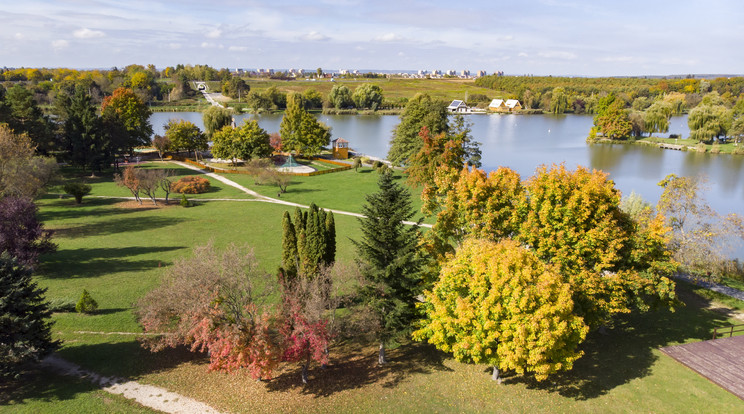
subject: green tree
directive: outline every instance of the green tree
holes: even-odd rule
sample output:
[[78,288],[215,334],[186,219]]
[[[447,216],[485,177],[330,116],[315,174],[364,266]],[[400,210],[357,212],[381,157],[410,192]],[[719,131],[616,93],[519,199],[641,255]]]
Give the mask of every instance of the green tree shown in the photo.
[[6,251],[0,254],[0,377],[7,378],[16,378],[23,370],[24,365],[31,362],[38,362],[44,357],[60,347],[60,342],[52,340],[51,329],[53,323],[50,321],[51,313],[44,298],[45,289],[39,288],[32,280],[31,270],[19,264],[16,259],[10,256]]
[[513,370],[521,374],[529,371],[540,382],[559,370],[571,370],[574,361],[584,354],[576,348],[584,339],[589,329],[580,317],[574,315],[570,287],[556,270],[540,261],[535,254],[509,239],[497,243],[485,240],[469,239],[458,248],[457,253],[446,262],[437,281],[431,291],[426,292],[423,307],[427,316],[413,336],[419,340],[427,340],[443,351],[452,354],[459,361],[493,366],[493,380],[499,380],[499,370]]
[[[21,134],[26,133],[34,143],[37,151],[42,154],[46,155],[50,151],[54,149],[54,136],[51,125],[48,119],[44,116],[35,99],[32,91],[17,83],[13,87],[9,88],[5,94],[4,99],[8,114],[5,121],[16,134]],[[1,118],[0,122],[4,122]]]
[[369,109],[376,110],[382,104],[383,98],[382,89],[377,85],[368,83],[364,83],[356,88],[352,96],[353,101],[356,107],[360,109]]
[[690,138],[702,142],[711,142],[715,137],[725,136],[731,125],[731,120],[729,111],[722,105],[711,105],[701,104],[691,110],[688,116],[688,125],[690,129]]
[[230,125],[232,122],[232,112],[231,110],[215,106],[211,106],[203,112],[202,117],[205,128],[205,131],[208,137],[211,137],[213,133],[220,130],[224,127]]
[[569,108],[569,98],[563,87],[557,87],[553,89],[550,102],[550,112],[554,114],[562,114],[566,112]]
[[352,97],[352,93],[348,87],[344,85],[335,85],[331,90],[329,94],[329,101],[333,104],[335,108],[340,109],[348,108],[354,106],[354,101]]
[[245,99],[250,91],[250,87],[242,78],[235,76],[231,76],[227,81],[222,84],[222,93],[227,96],[234,99]]
[[309,155],[317,154],[323,146],[329,145],[331,136],[329,127],[319,121],[311,114],[304,109],[301,95],[295,93],[288,96],[287,108],[280,124],[280,132],[282,143],[282,149],[286,151],[292,151]]
[[240,127],[234,128],[230,126],[226,126],[221,130],[214,133],[212,137],[213,143],[212,150],[212,154],[219,158],[227,159],[231,159],[234,165],[237,163],[237,159],[248,160],[254,158],[263,158],[271,155],[274,149],[270,146],[269,139],[269,134],[259,126],[257,120],[245,121]]
[[371,310],[376,320],[376,336],[380,344],[378,362],[385,364],[385,343],[408,330],[416,314],[414,302],[421,289],[420,269],[422,262],[417,253],[420,234],[417,226],[408,226],[403,222],[411,219],[415,213],[412,207],[410,193],[400,185],[394,182],[391,173],[383,173],[378,180],[379,191],[366,196],[366,202],[362,208],[363,218],[359,219],[362,236],[361,240],[352,241],[356,248],[366,282],[360,289],[360,293],[365,303]]
[[207,142],[207,138],[198,127],[192,122],[180,119],[171,119],[165,126],[165,136],[170,142],[170,148],[177,151],[180,150],[193,151],[195,155],[197,150],[206,150],[208,147]]
[[388,160],[396,165],[406,165],[411,157],[420,150],[423,143],[418,134],[425,125],[429,129],[429,133],[435,135],[443,132],[448,133],[447,112],[445,103],[432,100],[431,96],[424,94],[418,94],[409,101],[400,117],[401,121],[393,132],[390,149],[387,156]]
[[656,101],[645,110],[643,117],[645,131],[649,133],[649,135],[655,132],[666,133],[669,128],[669,121],[672,114],[672,109],[671,105],[663,101]]
[[328,213],[311,203],[307,212],[302,212],[298,207],[295,211],[294,223],[286,211],[283,217],[282,265],[287,277],[293,277],[300,274],[310,277],[318,275],[322,267],[331,265],[335,260],[335,225],[332,213]]
[[292,278],[296,276],[298,265],[298,255],[297,237],[294,224],[292,222],[289,212],[285,211],[283,215],[282,224],[283,229],[282,244],[282,267],[285,272],[287,277]]
[[312,88],[308,88],[303,93],[303,100],[305,109],[318,109],[322,108],[323,104],[323,96],[316,90]]
[[101,107],[102,116],[107,122],[107,128],[116,129],[108,131],[116,136],[110,136],[110,141],[118,149],[125,150],[132,153],[134,148],[141,145],[148,145],[153,131],[150,121],[151,111],[142,99],[137,96],[131,89],[123,88],[117,88],[112,95],[104,98]]
[[56,160],[51,157],[35,156],[33,141],[25,134],[19,135],[12,132],[8,126],[0,124],[0,198],[11,196],[29,198],[33,198],[44,192],[46,187],[57,176],[58,166]]
[[64,135],[67,149],[71,160],[73,164],[82,167],[84,171],[87,167],[92,171],[96,170],[101,171],[102,167],[108,167],[114,154],[111,150],[111,146],[103,130],[101,121],[97,115],[90,96],[79,86],[69,101],[69,106],[67,110],[67,117],[64,124]]

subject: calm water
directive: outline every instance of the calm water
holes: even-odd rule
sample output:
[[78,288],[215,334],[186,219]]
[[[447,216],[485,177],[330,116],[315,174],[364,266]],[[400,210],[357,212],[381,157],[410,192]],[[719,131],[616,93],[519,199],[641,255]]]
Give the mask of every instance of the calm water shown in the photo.
[[[557,116],[543,115],[526,116],[512,115],[472,115],[467,118],[472,124],[472,136],[482,144],[483,167],[488,170],[507,165],[525,177],[530,176],[538,165],[565,162],[570,169],[578,165],[607,171],[624,195],[634,191],[653,204],[658,200],[661,190],[656,184],[668,174],[708,177],[706,198],[718,212],[744,214],[744,156],[702,154],[661,149],[637,145],[604,144],[586,145],[585,139],[592,124],[592,116],[572,115]],[[376,116],[320,115],[319,119],[331,127],[333,138],[342,137],[350,141],[350,146],[361,153],[381,157],[387,154],[391,132],[399,121],[398,116]],[[180,118],[188,120],[203,128],[200,112],[154,113],[151,120],[156,133],[162,133],[164,124],[171,118]],[[239,123],[243,119],[257,119],[262,128],[270,132],[278,132],[282,115],[242,115],[235,118]],[[672,118],[669,132],[688,136],[687,119],[683,116]]]

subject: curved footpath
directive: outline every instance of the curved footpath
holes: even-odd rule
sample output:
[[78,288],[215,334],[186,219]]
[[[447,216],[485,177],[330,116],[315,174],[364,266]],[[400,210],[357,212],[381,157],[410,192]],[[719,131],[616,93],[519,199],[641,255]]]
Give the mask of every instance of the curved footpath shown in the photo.
[[[305,208],[309,208],[309,206],[301,204],[273,198],[262,195],[218,174],[209,172],[193,165],[187,163],[176,161],[169,161],[184,167],[202,173],[223,183],[238,189],[246,193],[255,197],[259,201],[285,205],[287,206]],[[325,209],[336,214],[346,215],[355,217],[364,218],[364,215],[356,213],[340,210],[330,209]],[[432,224],[426,224],[422,223],[418,225],[421,227],[431,228]],[[416,225],[417,223],[409,221],[405,221],[402,223],[409,225]]]
[[43,361],[42,365],[61,374],[74,376],[91,381],[104,391],[114,394],[120,394],[126,398],[134,400],[144,406],[167,413],[180,414],[221,414],[217,410],[201,402],[156,386],[148,385],[115,377],[105,377],[91,371],[85,370],[79,366],[55,356],[50,356]]

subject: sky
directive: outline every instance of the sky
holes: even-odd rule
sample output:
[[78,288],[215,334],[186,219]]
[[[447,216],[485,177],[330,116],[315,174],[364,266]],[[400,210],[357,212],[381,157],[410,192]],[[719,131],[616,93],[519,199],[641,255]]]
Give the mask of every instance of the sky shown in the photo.
[[32,67],[105,68],[152,64],[159,68],[181,64],[207,64],[216,68],[294,68],[335,70],[439,70],[502,71],[509,75],[624,76],[744,73],[744,5],[741,0],[671,1],[604,0],[420,1],[307,0],[299,1],[269,0],[0,0],[0,67]]

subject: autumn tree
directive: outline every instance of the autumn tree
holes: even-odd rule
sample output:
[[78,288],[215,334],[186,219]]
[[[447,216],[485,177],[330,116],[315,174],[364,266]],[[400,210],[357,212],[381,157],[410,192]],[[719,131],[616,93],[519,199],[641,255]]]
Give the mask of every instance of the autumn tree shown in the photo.
[[5,125],[0,124],[0,198],[9,196],[33,198],[41,194],[57,175],[58,167],[56,161],[50,157],[36,156],[31,139],[26,134],[19,135],[14,133]]
[[101,107],[101,113],[107,128],[111,129],[116,128],[116,132],[123,136],[111,140],[118,149],[125,150],[131,153],[135,147],[149,144],[153,130],[149,120],[151,112],[145,102],[130,89],[121,87],[116,89],[111,96],[107,96],[103,101]]
[[360,294],[366,304],[375,316],[376,324],[375,334],[379,342],[379,352],[378,363],[386,364],[385,351],[386,342],[409,330],[416,313],[414,304],[421,289],[420,276],[419,272],[422,262],[418,253],[419,230],[417,225],[411,226],[404,223],[412,218],[415,213],[412,207],[410,192],[394,181],[391,173],[381,173],[378,182],[379,191],[366,196],[366,202],[362,208],[363,218],[359,219],[362,236],[360,240],[353,240],[358,256],[365,282],[360,289]]
[[0,378],[7,379],[17,378],[24,369],[24,365],[33,362],[38,363],[46,356],[60,347],[60,342],[52,339],[52,331],[51,312],[44,296],[46,290],[38,287],[32,280],[31,269],[24,266],[8,253],[0,248],[0,307]]
[[141,190],[140,182],[139,177],[133,165],[128,165],[121,174],[114,174],[114,180],[117,185],[123,187],[127,188],[132,194],[135,199],[140,204],[142,203],[139,195]]
[[603,133],[605,137],[613,139],[624,139],[631,135],[632,126],[627,113],[624,108],[623,102],[612,94],[600,99],[594,120],[594,124],[599,132]]
[[434,100],[427,94],[418,94],[409,101],[400,117],[401,121],[393,132],[387,159],[395,165],[406,165],[411,157],[418,152],[423,144],[419,136],[422,127],[426,126],[431,134],[435,135],[448,130],[446,104]]
[[178,260],[166,272],[160,285],[137,302],[136,314],[145,331],[154,334],[143,339],[143,344],[153,351],[183,345],[190,347],[191,351],[207,352],[210,357],[210,370],[234,371],[245,367],[254,378],[269,377],[282,358],[282,340],[274,334],[273,317],[276,312],[269,299],[276,284],[272,276],[262,271],[250,248],[242,248],[232,245],[222,251],[218,251],[211,245],[196,247],[192,258]]
[[425,291],[423,307],[427,316],[414,335],[415,339],[427,341],[462,362],[493,366],[493,380],[499,380],[499,370],[513,370],[520,374],[530,373],[540,382],[559,370],[571,370],[574,361],[584,354],[576,348],[584,339],[589,329],[579,316],[574,315],[571,288],[554,268],[544,263],[532,252],[520,246],[518,242],[506,239],[498,243],[479,239],[467,239],[443,266],[438,280],[430,291]]
[[658,184],[664,189],[657,206],[658,210],[666,217],[667,223],[673,230],[669,244],[674,254],[674,258],[682,264],[684,270],[698,277],[709,277],[714,274],[721,274],[725,263],[738,239],[744,239],[744,225],[741,217],[733,213],[727,216],[722,216],[710,207],[703,196],[705,182],[701,179],[670,174]]
[[268,133],[258,125],[256,120],[246,121],[239,127],[235,128],[227,126],[216,132],[212,136],[213,143],[212,154],[219,158],[232,160],[233,165],[237,164],[237,159],[247,160],[254,158],[263,158],[269,156],[273,152],[273,148],[271,147]]
[[171,143],[170,139],[166,136],[156,134],[152,140],[152,144],[156,149],[158,151],[158,155],[162,162],[164,153],[171,148]]
[[170,142],[171,149],[176,150],[186,150],[187,153],[193,151],[195,156],[197,151],[206,150],[208,146],[207,136],[192,122],[180,119],[171,119],[165,126],[165,136]]
[[38,259],[41,254],[55,251],[57,246],[51,241],[52,231],[44,229],[37,217],[37,207],[29,198],[9,196],[0,198],[0,252],[7,252],[17,260],[19,264],[33,269],[38,263]]

